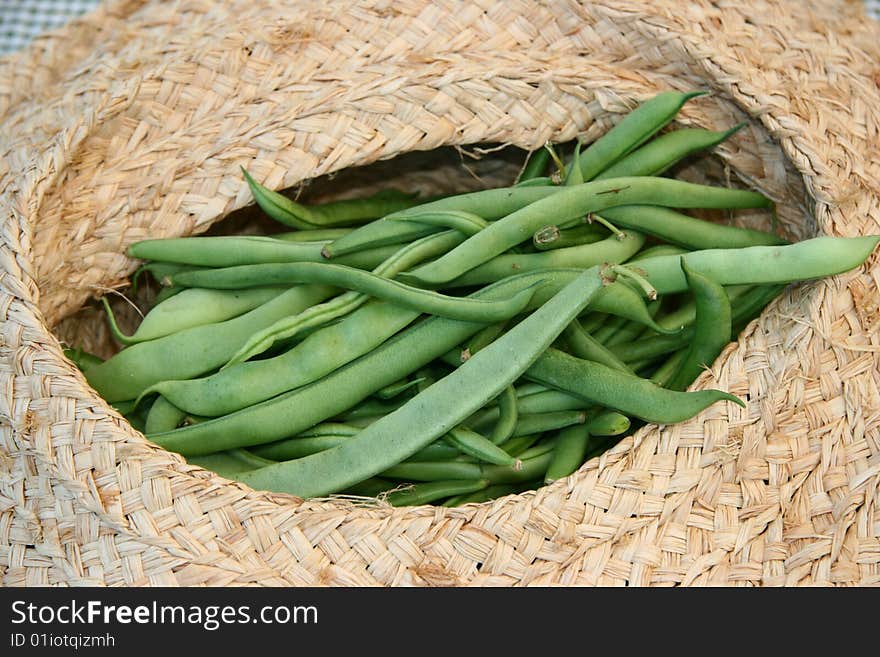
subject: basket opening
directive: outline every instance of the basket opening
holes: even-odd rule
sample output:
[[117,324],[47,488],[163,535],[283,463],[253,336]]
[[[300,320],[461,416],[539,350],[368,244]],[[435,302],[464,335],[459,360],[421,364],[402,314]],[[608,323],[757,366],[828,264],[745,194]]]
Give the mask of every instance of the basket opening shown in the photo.
[[[510,185],[516,181],[524,163],[526,152],[516,146],[493,143],[485,143],[459,147],[447,147],[430,151],[406,153],[393,158],[319,177],[283,193],[303,204],[313,204],[364,197],[383,189],[417,190],[422,197],[463,192]],[[746,188],[732,173],[727,163],[715,154],[708,153],[689,157],[665,175],[692,182]],[[270,235],[291,230],[267,217],[257,206],[252,204],[218,219],[205,235]],[[102,309],[93,304],[80,312],[80,317],[89,316],[76,324],[76,332],[65,339],[68,344],[74,344],[107,358],[120,348],[106,329],[106,321]],[[122,290],[111,303],[123,332],[130,333],[136,329],[142,314],[150,308],[160,287],[154,283],[142,284],[134,295],[130,289]],[[707,220],[756,229],[771,230],[769,212],[744,210],[735,212],[699,211],[690,213]],[[634,425],[627,433],[597,443],[598,450],[590,459],[608,450],[638,427]],[[777,232],[789,239],[797,239],[797,227],[783,222]],[[350,492],[372,496],[380,491],[365,486]],[[574,145],[570,143],[557,145],[560,155],[567,157]],[[534,490],[532,486],[502,493],[497,496]],[[63,322],[59,333],[64,334]]]

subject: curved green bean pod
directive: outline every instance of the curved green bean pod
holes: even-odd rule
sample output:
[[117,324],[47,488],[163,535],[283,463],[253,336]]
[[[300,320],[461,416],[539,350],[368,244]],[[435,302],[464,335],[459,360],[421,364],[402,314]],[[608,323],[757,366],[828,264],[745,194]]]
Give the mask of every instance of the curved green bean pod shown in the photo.
[[754,246],[737,249],[709,249],[689,252],[683,256],[668,256],[639,260],[639,269],[657,290],[661,294],[687,291],[687,282],[679,261],[681,257],[692,270],[699,272],[722,285],[789,283],[836,275],[853,269],[861,265],[873,251],[880,240],[879,236],[839,237],[822,236],[786,245],[772,246]]
[[486,489],[489,484],[488,480],[448,480],[444,481],[424,482],[402,489],[393,491],[387,495],[386,500],[393,506],[416,506],[430,503],[448,497],[473,493]]
[[587,414],[582,405],[582,409],[532,414],[520,414],[511,437],[513,438],[530,435],[539,434],[577,424],[583,424],[586,420]]
[[552,457],[546,471],[544,482],[548,484],[572,474],[584,463],[587,446],[590,436],[588,427],[584,425],[574,425],[561,430],[558,437],[554,448]]
[[626,372],[632,373],[632,369],[597,339],[583,329],[579,321],[575,319],[566,329],[563,335],[566,337],[571,353],[579,358],[599,362],[615,369]]
[[[200,236],[143,240],[130,245],[127,250],[128,255],[134,258],[203,267],[227,267],[243,265],[295,262],[325,262],[321,252],[325,242],[297,242],[262,236],[225,236]],[[366,249],[339,259],[337,263],[353,267],[372,269],[391,256],[398,250],[392,246],[381,246],[376,248]],[[164,277],[170,279],[176,272],[172,270]],[[182,271],[193,271],[189,268]]]
[[772,233],[720,224],[691,217],[667,207],[648,205],[628,205],[607,209],[602,213],[606,218],[623,227],[643,232],[689,249],[736,249],[750,246],[765,245],[782,245],[790,242]]
[[214,472],[227,479],[231,478],[234,474],[270,465],[273,461],[261,458],[241,449],[236,449],[223,452],[219,452],[192,459],[187,459],[188,463]]
[[393,219],[412,214],[438,210],[443,211],[451,210],[468,212],[487,220],[500,218],[537,200],[558,192],[561,188],[557,186],[547,185],[500,188],[484,190],[457,195],[422,204],[408,210],[399,211],[357,229],[345,236],[325,246],[323,252],[325,258],[334,259],[346,254],[352,254],[367,248],[409,241],[439,231],[440,227],[414,222],[393,221]]
[[772,206],[771,200],[756,192],[707,186],[659,177],[625,177],[597,181],[563,188],[551,196],[537,201],[493,223],[441,257],[407,274],[408,278],[428,285],[438,285],[456,278],[529,238],[546,223],[546,217],[553,216],[560,224],[592,213],[623,205],[646,204],[689,208],[763,208]]
[[[224,368],[243,362],[268,349],[278,341],[297,338],[309,330],[319,327],[354,311],[369,301],[371,297],[358,291],[350,291],[324,303],[313,306],[296,315],[284,318],[270,326],[256,332],[230,359]],[[381,278],[392,278],[402,271],[416,264],[446,251],[462,241],[465,236],[452,230],[425,237],[406,245],[374,269],[372,273]],[[407,304],[394,304],[407,307]]]
[[732,323],[732,314],[730,301],[723,287],[709,278],[693,271],[682,260],[682,268],[694,297],[696,306],[695,330],[687,354],[677,370],[665,387],[671,390],[684,390],[697,378],[703,369],[711,365],[731,339]]
[[591,223],[562,230],[555,225],[542,228],[533,235],[532,242],[535,249],[541,251],[573,247],[599,242],[607,237],[607,230],[598,223]]
[[532,180],[542,177],[550,161],[550,151],[542,147],[528,153],[526,162],[516,184],[519,185]]
[[[535,253],[520,254],[508,253],[494,257],[440,287],[459,287],[485,284],[498,281],[514,274],[549,269],[571,268],[584,269],[604,263],[621,263],[634,256],[646,241],[646,235],[633,231],[625,231],[625,236],[623,240],[612,236],[600,241]],[[400,274],[400,279],[421,282],[421,277],[415,273],[420,270],[416,270]]]
[[668,383],[677,370],[687,354],[688,349],[684,348],[675,352],[662,363],[650,376],[650,380],[657,385],[666,388]]
[[269,236],[275,239],[286,241],[299,242],[329,242],[338,239],[354,230],[350,228],[333,228],[331,229],[317,229],[299,230],[274,234]]
[[669,132],[658,136],[615,163],[593,178],[595,180],[627,176],[658,176],[675,164],[691,154],[714,147],[724,141],[748,124],[743,122],[725,131],[714,131],[698,128],[685,128]]
[[[265,443],[295,435],[317,423],[345,412],[376,391],[424,366],[481,329],[485,324],[432,317],[393,337],[345,366],[332,371],[321,379],[216,419],[151,437],[154,441],[170,450],[185,453],[205,453],[217,450]],[[502,282],[482,289],[470,296],[477,298],[503,298],[509,293],[521,291],[534,283],[534,277],[527,276]],[[590,302],[587,294],[582,303]],[[497,340],[486,349],[497,345]]]
[[551,348],[546,350],[525,373],[529,378],[579,396],[588,401],[652,423],[663,424],[672,424],[691,418],[718,401],[729,401],[746,406],[738,397],[718,390],[704,390],[692,392],[678,392],[659,387],[648,380],[618,371],[601,364],[581,359]]
[[153,340],[132,345],[122,350],[101,364],[89,369],[86,377],[92,387],[109,402],[125,400],[137,398],[149,386],[170,379],[187,379],[202,375],[222,365],[248,338],[255,329],[266,326],[291,313],[296,313],[334,294],[337,288],[321,285],[305,285],[291,288],[262,305],[242,315],[225,321],[190,328]]
[[186,416],[186,413],[172,404],[164,398],[160,396],[154,400],[147,415],[145,425],[145,429],[147,433],[154,433],[173,430],[181,423]]
[[[434,481],[450,479],[486,479],[493,484],[503,484],[529,481],[543,476],[552,458],[553,444],[546,446],[538,446],[521,454],[521,466],[519,470],[510,467],[457,461],[400,463],[385,470],[381,475],[388,478],[415,481]],[[244,479],[249,475],[244,474]]]
[[[583,310],[602,285],[599,267],[586,271],[522,321],[449,374],[414,397],[398,409],[378,420],[352,439],[337,447],[314,455],[253,471],[241,476],[241,481],[255,487],[286,491],[307,497],[342,488],[354,482],[376,474],[401,461],[456,426],[515,381],[556,338],[566,325]],[[204,427],[208,422],[193,427]]]
[[275,191],[271,190],[256,182],[243,166],[242,172],[258,206],[271,218],[283,224],[305,230],[321,227],[361,223],[375,219],[395,211],[413,206],[419,203],[416,194],[408,194],[394,190],[386,190],[379,192],[368,198],[336,201],[320,205],[310,206],[302,205]]
[[616,411],[605,411],[600,413],[588,421],[586,425],[591,436],[614,436],[622,434],[629,430],[631,423],[628,417]]
[[673,91],[660,93],[645,101],[628,113],[613,127],[595,141],[581,154],[579,163],[583,179],[589,181],[645,142],[669,123],[688,100],[708,93],[704,91],[684,93]]
[[258,445],[250,448],[249,451],[258,456],[275,461],[283,461],[306,456],[335,447],[352,438],[349,434],[322,434],[313,436],[295,437],[263,445]]
[[487,438],[463,426],[458,426],[450,430],[444,437],[450,444],[458,449],[463,453],[471,456],[481,461],[498,465],[514,467],[516,463],[516,459]]
[[372,301],[335,324],[324,327],[309,335],[290,349],[275,357],[240,363],[203,378],[183,380],[165,380],[148,387],[143,394],[158,392],[180,407],[190,412],[214,417],[234,412],[315,381],[374,349],[418,318],[419,313],[394,306],[386,302]]
[[182,289],[178,294],[153,306],[144,317],[133,334],[125,335],[119,328],[115,317],[106,296],[102,298],[112,334],[116,340],[123,344],[128,345],[158,338],[195,326],[224,321],[249,311],[267,302],[285,290],[286,286],[264,286],[240,290],[212,290],[197,288]]
[[103,359],[96,355],[86,351],[78,347],[76,348],[63,348],[64,355],[75,364],[80,371],[87,373],[91,369],[103,363]]
[[524,290],[506,299],[483,299],[449,296],[408,285],[361,270],[345,266],[322,263],[277,263],[261,265],[249,265],[196,272],[184,272],[173,277],[175,284],[218,289],[236,289],[256,284],[307,283],[317,284],[321,283],[353,290],[408,308],[433,315],[468,321],[493,322],[508,318],[525,308],[533,293],[533,289]]
[[458,210],[439,211],[435,210],[395,217],[389,217],[388,221],[418,222],[427,225],[455,230],[466,236],[472,236],[489,225],[487,221],[472,213]]
[[516,428],[518,419],[518,401],[515,388],[511,384],[499,395],[497,407],[498,411],[498,418],[493,427],[491,432],[488,437],[493,444],[498,445],[512,437]]

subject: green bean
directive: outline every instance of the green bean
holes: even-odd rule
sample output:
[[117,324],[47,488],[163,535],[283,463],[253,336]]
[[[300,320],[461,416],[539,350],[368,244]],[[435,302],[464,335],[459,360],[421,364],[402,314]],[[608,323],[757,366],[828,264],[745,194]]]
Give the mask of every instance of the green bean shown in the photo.
[[631,263],[649,258],[672,255],[678,255],[688,253],[689,249],[670,244],[657,244],[643,249],[626,262]]
[[514,188],[529,187],[545,187],[559,184],[555,178],[550,176],[542,176],[539,177],[515,183],[513,186]]
[[501,444],[502,448],[513,457],[518,458],[525,452],[539,442],[544,434],[538,433],[534,433],[525,435],[513,437]]
[[552,444],[549,449],[543,448],[532,454],[525,452],[521,455],[521,468],[517,470],[509,467],[485,464],[458,462],[454,461],[436,462],[400,463],[390,467],[382,473],[382,477],[414,481],[435,481],[453,479],[486,479],[492,484],[504,484],[528,481],[544,474],[552,458]]
[[429,444],[404,460],[407,462],[452,460],[463,455],[460,449],[439,438],[438,440]]
[[671,390],[683,390],[699,376],[703,369],[711,365],[731,339],[732,323],[731,305],[724,288],[710,278],[691,270],[682,259],[682,267],[696,303],[696,316],[694,337],[690,344],[687,354],[677,370],[665,387]]
[[424,378],[408,379],[404,378],[377,391],[376,396],[383,400],[393,399],[404,392],[415,387],[424,380]]
[[703,91],[685,93],[667,91],[658,94],[642,103],[623,117],[621,121],[591,144],[581,155],[579,163],[583,179],[587,181],[591,180],[644,143],[671,121],[687,100],[707,93]]
[[631,423],[628,417],[616,411],[604,411],[596,415],[588,421],[586,426],[591,436],[614,436],[622,434],[629,430]]
[[80,371],[87,374],[88,371],[104,362],[99,356],[86,351],[81,348],[68,348],[63,350],[65,356],[75,364]]
[[399,211],[352,231],[352,233],[330,243],[323,248],[324,257],[333,259],[368,248],[409,241],[442,230],[438,227],[414,222],[393,221],[409,214],[422,213],[435,210],[444,211],[451,210],[468,212],[490,221],[504,216],[537,200],[558,192],[560,187],[548,185],[500,188],[484,190],[456,195],[425,203],[408,210]]
[[607,230],[599,224],[592,223],[561,230],[557,225],[547,226],[534,233],[532,240],[533,245],[536,250],[541,251],[572,247],[596,243],[607,237]]
[[532,414],[520,414],[511,437],[539,434],[577,424],[583,424],[586,420],[586,412],[582,409]]
[[[193,237],[150,239],[137,242],[128,247],[127,254],[134,258],[203,267],[228,267],[242,265],[293,262],[324,262],[321,252],[325,242],[295,242],[263,236],[197,236]],[[349,255],[339,259],[336,263],[354,267],[372,269],[397,251],[396,247],[380,246]],[[165,275],[169,280],[177,271]],[[188,267],[182,271],[194,271]]]
[[450,444],[458,449],[463,453],[471,456],[481,461],[503,466],[515,467],[516,460],[496,444],[487,438],[463,426],[459,426],[451,429],[444,437]]
[[577,357],[602,363],[610,367],[626,372],[633,373],[626,364],[598,340],[584,330],[576,318],[565,330],[564,335],[567,339],[571,353]]
[[518,401],[515,388],[510,384],[502,392],[497,399],[498,418],[493,427],[489,435],[489,439],[493,444],[498,445],[509,439],[513,435],[517,425],[518,417]]
[[86,376],[91,386],[109,402],[136,398],[149,386],[168,379],[186,379],[201,375],[224,364],[256,328],[268,325],[287,314],[297,312],[332,295],[337,289],[321,285],[293,287],[253,310],[230,320],[189,328],[164,337],[132,345],[122,350],[103,363],[90,369]]
[[[636,339],[645,329],[644,325],[634,321],[629,320],[602,344],[606,351],[616,344],[623,344],[628,343]],[[646,304],[651,317],[655,317],[661,306],[659,299]],[[577,354],[573,354],[583,358],[587,357]],[[607,361],[605,365],[611,365]],[[595,360],[595,358],[587,358]]]
[[[150,437],[170,450],[191,453],[266,443],[293,435],[315,424],[344,412],[376,391],[427,364],[482,328],[485,324],[433,317],[403,332],[343,367],[333,370],[321,379],[215,420]],[[519,291],[533,284],[534,277],[527,276],[506,281],[480,290],[471,296],[475,298],[497,298],[511,291]]]
[[521,173],[518,178],[517,184],[521,184],[528,181],[541,177],[546,170],[550,160],[550,152],[545,148],[540,148],[528,153],[526,162]]
[[[548,389],[541,392],[517,398],[517,415],[532,416],[568,411],[580,411],[584,409],[584,401],[580,398],[555,389]],[[500,404],[482,409],[467,419],[466,424],[477,431],[490,431],[494,423],[500,420]]]
[[[754,246],[737,249],[708,249],[691,252],[682,256],[689,267],[723,285],[790,283],[831,276],[851,270],[861,265],[872,252],[880,240],[879,236],[841,237],[822,236],[780,246]],[[661,295],[687,291],[685,275],[681,268],[679,255],[640,260],[639,267]]]
[[338,239],[354,230],[350,228],[333,228],[331,229],[317,229],[299,230],[274,234],[269,236],[275,239],[286,241],[299,242],[329,242]]
[[270,465],[273,461],[258,457],[241,448],[227,451],[215,453],[196,458],[188,459],[188,463],[195,465],[214,472],[226,478],[230,478],[237,473]]
[[686,356],[689,349],[686,347],[675,352],[664,361],[651,375],[650,380],[657,385],[665,388]]
[[[370,300],[370,296],[357,291],[349,291],[335,298],[307,309],[298,314],[283,318],[270,326],[255,332],[251,337],[230,359],[226,367],[243,362],[266,350],[279,341],[287,339],[296,339],[307,331],[317,328],[352,312]],[[374,275],[384,278],[392,278],[402,271],[420,262],[444,252],[461,242],[464,236],[452,231],[446,231],[417,240],[403,247],[373,270]]]
[[[565,326],[582,311],[602,285],[599,268],[586,271],[522,321],[456,369],[391,413],[378,420],[352,439],[335,448],[276,466],[269,466],[243,475],[241,481],[257,488],[266,488],[310,496],[342,488],[357,480],[378,474],[393,464],[398,463],[456,426],[515,381],[556,338]],[[450,348],[441,344],[437,356]],[[211,438],[217,450],[218,437],[215,433]],[[187,450],[199,447],[188,440]],[[183,441],[176,440],[173,445],[183,447]],[[254,431],[250,431],[248,439],[253,441]],[[454,332],[446,329],[446,338]]]
[[184,288],[178,287],[167,286],[161,288],[154,298],[153,304],[157,305],[167,300],[183,291]]
[[447,480],[416,484],[404,489],[394,491],[388,494],[386,499],[392,506],[414,506],[426,504],[451,496],[473,493],[487,488],[490,483],[486,480],[476,480],[472,481],[462,480]]
[[249,265],[198,272],[187,272],[176,275],[173,280],[176,284],[217,289],[236,289],[253,284],[275,284],[299,282],[308,283],[322,283],[356,291],[392,302],[397,305],[434,315],[469,321],[495,322],[512,316],[514,309],[523,310],[534,292],[533,288],[524,290],[506,299],[489,300],[454,297],[414,287],[358,269],[325,263],[278,263],[261,265]]
[[547,216],[554,216],[559,224],[592,213],[623,205],[646,204],[698,208],[759,208],[772,206],[770,200],[756,192],[708,186],[657,177],[624,177],[597,181],[563,188],[551,196],[534,202],[493,223],[441,257],[408,273],[408,279],[431,285],[438,285],[454,279],[527,239],[545,224]]
[[145,428],[147,433],[153,433],[173,430],[182,422],[186,415],[186,413],[173,405],[164,398],[160,396],[153,401],[146,419]]
[[257,445],[248,450],[258,456],[275,461],[283,461],[310,455],[337,446],[350,439],[352,435],[342,434],[323,434],[314,436],[289,438],[264,445]]
[[368,198],[339,201],[310,207],[298,203],[279,193],[269,189],[256,182],[243,166],[242,171],[257,204],[271,218],[283,224],[306,230],[318,227],[361,223],[375,219],[400,209],[411,207],[419,202],[414,194],[406,194],[393,189],[379,192]]
[[322,422],[300,432],[297,437],[309,437],[329,435],[351,436],[356,434],[361,428],[350,425],[336,422]]
[[180,407],[194,413],[211,416],[219,416],[234,412],[315,381],[374,349],[418,318],[419,313],[397,307],[385,302],[373,301],[358,309],[338,323],[324,327],[308,336],[288,350],[272,358],[240,363],[203,378],[184,380],[164,380],[146,388],[145,393],[158,392]]
[[787,240],[768,232],[724,225],[691,217],[667,207],[651,205],[626,205],[608,209],[603,212],[604,216],[619,226],[643,232],[689,249],[734,249],[759,245],[775,245],[788,244]]
[[[612,236],[597,242],[533,253],[519,254],[508,253],[497,256],[463,274],[442,287],[457,287],[479,285],[498,281],[513,274],[547,269],[570,268],[586,269],[599,264],[624,262],[638,252],[645,242],[645,235],[632,231],[625,231],[625,238],[621,240]],[[423,283],[418,269],[400,274],[401,280]]]
[[626,317],[613,317],[604,323],[601,328],[594,332],[592,336],[595,341],[604,347],[610,339],[620,331],[622,327],[626,325],[629,320]]
[[488,226],[488,222],[473,213],[457,210],[451,210],[439,211],[435,210],[411,214],[398,217],[389,217],[388,221],[416,222],[426,225],[456,230],[466,236],[474,235]]
[[583,425],[574,425],[561,430],[557,439],[552,458],[547,468],[544,482],[549,484],[556,480],[569,476],[577,470],[584,462],[587,445],[590,435],[587,427]]
[[672,166],[691,154],[714,147],[727,139],[745,126],[745,121],[725,131],[712,131],[699,128],[687,128],[676,130],[660,135],[616,162],[593,178],[595,180],[627,176],[659,176]]
[[241,290],[212,290],[196,288],[184,289],[173,297],[153,306],[140,323],[136,331],[131,335],[125,335],[119,328],[115,317],[106,296],[102,298],[112,334],[116,340],[125,345],[129,345],[166,336],[186,328],[223,321],[233,318],[251,310],[269,301],[287,288],[283,286],[265,286]]
[[719,401],[729,401],[745,406],[738,397],[719,390],[704,390],[692,392],[671,391],[655,385],[647,380],[615,370],[599,363],[580,359],[555,349],[547,349],[525,373],[529,378],[581,397],[585,400],[652,423],[661,424],[673,424],[693,417],[709,406]]

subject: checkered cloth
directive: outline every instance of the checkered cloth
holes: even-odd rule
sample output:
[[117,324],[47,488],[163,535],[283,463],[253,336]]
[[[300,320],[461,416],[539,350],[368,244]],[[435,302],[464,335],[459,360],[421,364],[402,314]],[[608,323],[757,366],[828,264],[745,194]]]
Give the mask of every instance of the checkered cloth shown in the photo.
[[[71,19],[97,6],[101,0],[0,0],[0,55],[17,50],[25,45],[34,37],[40,33],[63,25]],[[880,21],[880,0],[863,0],[869,15]]]

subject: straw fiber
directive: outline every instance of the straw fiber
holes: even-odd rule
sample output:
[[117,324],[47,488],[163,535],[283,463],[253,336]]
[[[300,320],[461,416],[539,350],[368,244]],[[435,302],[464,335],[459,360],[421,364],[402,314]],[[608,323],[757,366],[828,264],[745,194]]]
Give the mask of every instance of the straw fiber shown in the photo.
[[123,255],[128,244],[144,238],[202,233],[252,201],[238,169],[246,163],[257,179],[276,189],[298,187],[308,199],[362,191],[377,181],[462,189],[503,182],[516,167],[477,145],[508,144],[524,147],[600,134],[640,101],[666,88],[711,90],[685,107],[679,124],[718,128],[749,122],[708,164],[685,174],[758,187],[776,201],[789,236],[880,234],[880,33],[855,2],[611,0],[575,2],[376,0],[368,1],[116,0],[0,62],[0,210],[0,581],[5,585],[380,585],[866,586],[880,584],[880,272],[875,254],[860,271],[790,288],[762,314],[694,385],[725,389],[747,400],[747,408],[721,403],[679,426],[646,426],[576,474],[536,491],[457,509],[425,507],[394,509],[385,504],[335,498],[312,501],[249,490],[151,445],[99,397],[62,353],[62,340],[105,350],[113,348],[93,307],[96,297],[125,287],[138,263]]

